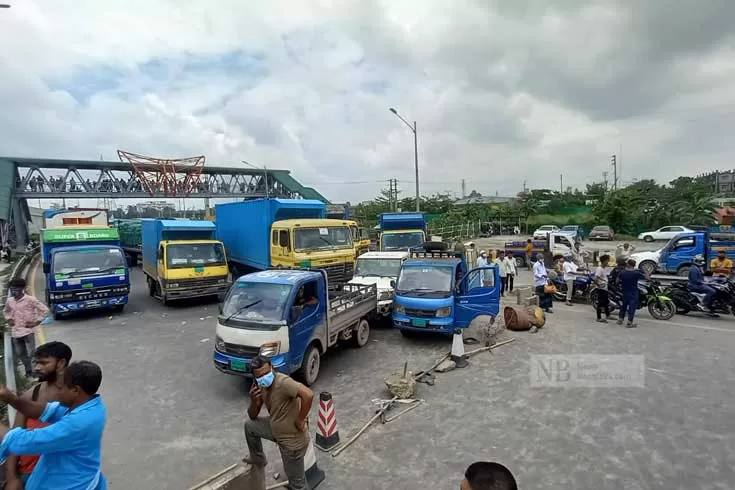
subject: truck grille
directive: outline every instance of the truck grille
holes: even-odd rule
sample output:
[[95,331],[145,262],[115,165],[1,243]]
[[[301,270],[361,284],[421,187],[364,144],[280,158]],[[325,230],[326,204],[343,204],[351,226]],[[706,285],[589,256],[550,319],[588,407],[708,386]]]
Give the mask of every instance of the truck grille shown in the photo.
[[436,317],[436,310],[430,310],[418,309],[406,308],[405,313],[407,316],[421,318],[432,318]]
[[168,282],[177,283],[179,288],[183,288],[192,287],[201,288],[219,285],[221,285],[220,281],[223,277],[219,277],[215,278],[199,278],[189,279],[171,280]]
[[331,283],[345,283],[352,279],[354,272],[354,263],[344,263],[342,264],[337,264],[318,267],[326,271],[328,280]]
[[123,296],[129,294],[129,286],[110,286],[91,289],[84,289],[69,291],[50,292],[50,299],[53,301],[60,301],[69,302],[84,301],[112,297]]
[[247,358],[253,358],[257,356],[260,351],[260,347],[254,347],[238,345],[237,344],[225,343],[224,353]]

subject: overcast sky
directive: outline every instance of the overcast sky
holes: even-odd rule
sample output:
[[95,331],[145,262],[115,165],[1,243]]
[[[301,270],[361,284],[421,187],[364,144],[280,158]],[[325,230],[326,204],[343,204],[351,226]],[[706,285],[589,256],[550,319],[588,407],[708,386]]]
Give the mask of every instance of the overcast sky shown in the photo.
[[567,187],[601,179],[613,153],[620,154],[622,182],[648,177],[667,181],[679,175],[733,167],[735,116],[735,2],[726,0],[612,0],[583,2],[568,0],[357,0],[274,0],[250,2],[239,0],[1,0],[14,6],[0,11],[0,155],[114,160],[117,148],[157,157],[171,158],[204,154],[209,165],[236,166],[240,159],[292,171],[294,177],[336,202],[370,199],[394,177],[407,196],[413,193],[413,133],[387,109],[392,106],[418,126],[421,193],[460,192],[460,181],[485,194],[515,195],[523,186],[559,188],[560,173]]

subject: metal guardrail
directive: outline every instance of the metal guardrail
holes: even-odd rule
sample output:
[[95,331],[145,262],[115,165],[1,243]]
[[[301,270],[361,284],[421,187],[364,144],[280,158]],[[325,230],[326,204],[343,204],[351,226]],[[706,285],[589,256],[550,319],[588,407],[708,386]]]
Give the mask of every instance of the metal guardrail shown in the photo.
[[[4,356],[5,384],[8,389],[14,392],[17,390],[16,370],[16,366],[10,330],[7,327],[4,333]],[[8,278],[8,282],[4,285],[0,298],[2,298],[2,304],[0,307],[4,307],[5,301],[8,297],[8,286],[10,281],[23,275],[38,253],[40,248],[36,247],[22,256],[16,263]],[[13,426],[16,413],[14,408],[8,405],[7,409],[9,425]]]

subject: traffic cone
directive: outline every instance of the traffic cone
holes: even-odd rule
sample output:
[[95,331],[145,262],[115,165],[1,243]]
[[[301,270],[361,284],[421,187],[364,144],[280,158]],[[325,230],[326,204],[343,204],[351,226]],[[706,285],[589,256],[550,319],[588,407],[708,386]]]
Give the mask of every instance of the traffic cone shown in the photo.
[[466,368],[469,364],[465,356],[464,344],[463,337],[461,329],[457,329],[454,334],[452,344],[450,359],[455,362],[456,368]]
[[319,396],[319,408],[316,439],[316,446],[321,450],[327,452],[339,444],[340,440],[337,426],[336,415],[331,393],[327,392],[321,392]]
[[305,472],[308,488],[314,490],[325,478],[325,473],[317,466],[316,453],[314,449],[314,445],[310,436],[309,441],[309,445],[304,457],[304,466],[306,470]]

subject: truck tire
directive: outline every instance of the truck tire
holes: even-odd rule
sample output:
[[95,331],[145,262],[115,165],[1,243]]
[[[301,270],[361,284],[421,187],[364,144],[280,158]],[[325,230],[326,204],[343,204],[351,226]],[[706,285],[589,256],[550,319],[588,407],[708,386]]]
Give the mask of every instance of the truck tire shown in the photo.
[[649,274],[649,275],[654,273],[657,267],[657,265],[654,261],[648,260],[647,260],[639,264],[639,269],[645,274]]
[[306,350],[301,366],[298,371],[298,376],[306,386],[312,386],[318,377],[320,368],[320,355],[319,350],[315,343],[311,343]]
[[678,268],[677,272],[677,276],[682,277],[688,277],[689,272],[691,267],[688,265],[683,265]]
[[366,318],[359,319],[359,321],[354,331],[350,340],[353,347],[360,348],[364,347],[369,342],[370,332],[370,324]]
[[515,256],[514,259],[516,266],[517,267],[521,268],[526,266],[525,259],[525,257],[521,256]]
[[149,294],[152,298],[156,296],[156,284],[150,277],[146,276],[147,281],[148,285]]

